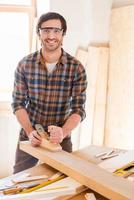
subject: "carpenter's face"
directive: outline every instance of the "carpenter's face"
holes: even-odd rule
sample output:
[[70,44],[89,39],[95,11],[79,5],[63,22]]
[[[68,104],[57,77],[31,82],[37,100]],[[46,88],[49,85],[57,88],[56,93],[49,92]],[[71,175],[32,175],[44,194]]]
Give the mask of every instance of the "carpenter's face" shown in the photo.
[[45,22],[42,23],[41,26],[39,34],[39,37],[41,41],[42,46],[44,49],[44,50],[49,52],[54,51],[60,48],[61,48],[63,40],[63,31],[62,26],[60,20],[56,19],[52,19],[54,20],[49,20]]

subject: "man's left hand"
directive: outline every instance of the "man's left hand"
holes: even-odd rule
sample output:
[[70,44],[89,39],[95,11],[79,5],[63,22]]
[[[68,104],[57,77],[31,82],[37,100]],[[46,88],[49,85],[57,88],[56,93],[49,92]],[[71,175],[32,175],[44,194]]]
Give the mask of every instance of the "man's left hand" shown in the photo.
[[48,127],[48,131],[50,134],[50,142],[55,143],[57,144],[62,142],[64,138],[63,131],[64,130],[60,127],[52,125],[51,125],[49,126]]

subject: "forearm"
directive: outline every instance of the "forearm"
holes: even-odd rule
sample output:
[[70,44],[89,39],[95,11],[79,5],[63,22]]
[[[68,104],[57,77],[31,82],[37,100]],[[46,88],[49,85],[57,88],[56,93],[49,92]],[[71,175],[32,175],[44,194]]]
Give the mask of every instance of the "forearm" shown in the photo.
[[28,136],[34,129],[35,128],[33,128],[28,115],[27,111],[25,109],[21,108],[22,109],[17,110],[15,113],[16,116],[18,121],[22,127],[25,131]]
[[71,133],[71,131],[77,127],[81,120],[81,116],[77,114],[73,113],[75,114],[73,114],[69,117],[65,123],[62,128],[63,129],[63,133],[64,137],[65,137]]

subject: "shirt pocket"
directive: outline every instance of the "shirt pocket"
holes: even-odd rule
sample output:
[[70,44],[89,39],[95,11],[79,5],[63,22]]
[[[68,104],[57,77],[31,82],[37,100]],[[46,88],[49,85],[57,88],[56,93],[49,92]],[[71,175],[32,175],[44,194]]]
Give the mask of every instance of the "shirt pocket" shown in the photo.
[[63,80],[63,90],[67,96],[67,93],[70,97],[72,93],[73,82],[70,80],[66,78],[66,79]]

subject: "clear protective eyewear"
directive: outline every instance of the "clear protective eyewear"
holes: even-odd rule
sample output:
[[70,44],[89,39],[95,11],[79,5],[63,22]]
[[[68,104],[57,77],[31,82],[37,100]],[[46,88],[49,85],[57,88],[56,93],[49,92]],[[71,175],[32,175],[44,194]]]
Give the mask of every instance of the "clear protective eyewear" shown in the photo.
[[48,27],[44,28],[40,28],[41,33],[45,35],[49,35],[48,34],[52,33],[56,35],[61,35],[59,34],[63,33],[63,29],[62,28],[52,27]]

